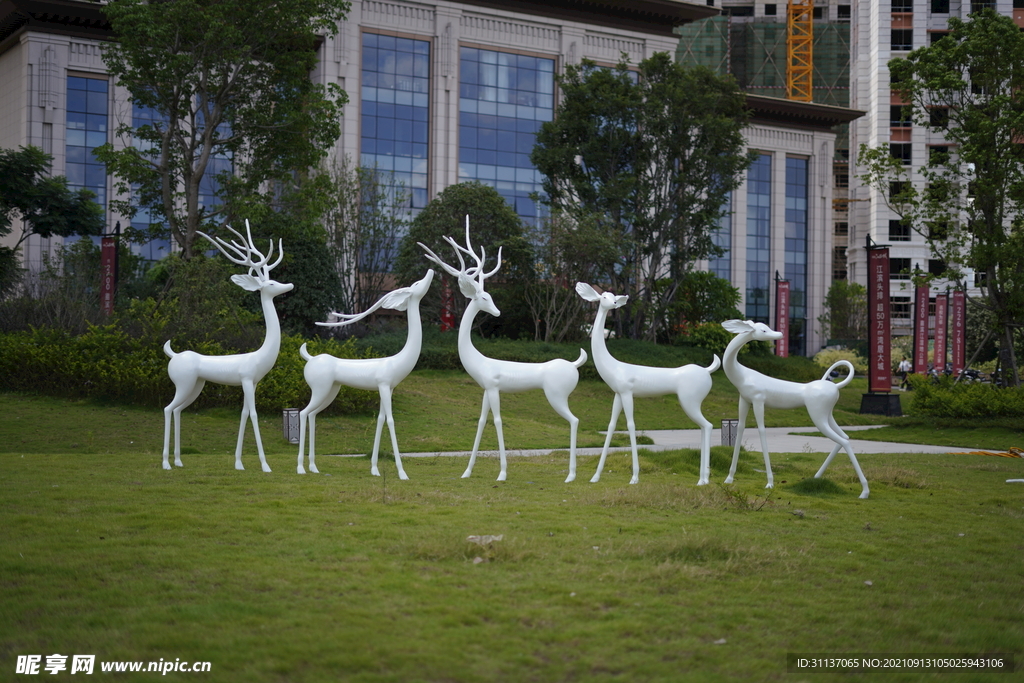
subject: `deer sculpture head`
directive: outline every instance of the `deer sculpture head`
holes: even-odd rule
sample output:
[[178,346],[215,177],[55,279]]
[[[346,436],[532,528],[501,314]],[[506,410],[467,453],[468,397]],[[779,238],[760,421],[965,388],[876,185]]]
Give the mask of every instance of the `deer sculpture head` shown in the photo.
[[[454,268],[443,261],[428,247],[422,243],[417,243],[425,250],[427,258],[438,265],[458,281],[461,293],[481,310],[495,317],[500,316],[500,310],[496,307],[490,294],[484,290],[484,282],[498,271],[501,266],[501,247],[498,251],[497,264],[491,272],[484,272],[484,265],[486,258],[485,249],[481,247],[479,256],[475,251],[471,244],[469,233],[469,216],[466,215],[466,247],[461,246],[452,238],[448,236],[443,237],[454,249],[459,261],[459,268]],[[472,257],[476,261],[476,265],[467,268],[462,253]]]

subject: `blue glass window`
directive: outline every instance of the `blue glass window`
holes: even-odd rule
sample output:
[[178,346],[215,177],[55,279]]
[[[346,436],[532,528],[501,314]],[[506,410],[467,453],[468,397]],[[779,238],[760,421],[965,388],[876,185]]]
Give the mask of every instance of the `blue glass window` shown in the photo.
[[785,256],[785,277],[790,283],[790,301],[789,350],[792,355],[803,355],[805,343],[806,295],[807,287],[808,173],[808,160],[801,158],[786,158]]
[[428,200],[428,148],[430,45],[428,41],[367,33],[362,34],[361,150],[360,166],[394,174],[394,179],[404,184],[413,211],[425,207]]
[[732,265],[730,252],[732,247],[732,216],[731,211],[732,193],[730,192],[727,198],[725,207],[726,213],[719,219],[718,228],[711,233],[712,242],[726,251],[722,256],[709,258],[709,271],[718,277],[731,282],[732,278],[731,269]]
[[65,151],[66,156],[65,171],[70,189],[85,188],[95,193],[97,202],[105,208],[107,204],[107,178],[105,166],[93,156],[93,150],[107,142],[109,105],[107,80],[69,76],[67,82],[66,142]]
[[[132,245],[133,251],[152,261],[161,259],[170,253],[171,245],[169,239],[156,239],[141,245]],[[132,111],[132,127],[137,128],[144,126],[158,126],[167,119],[151,108],[134,103]],[[131,221],[131,227],[140,230],[149,230],[151,225],[165,223],[163,215],[147,208],[140,208]],[[152,146],[152,144],[135,138],[133,145],[137,148],[144,151]]]
[[476,180],[494,187],[525,221],[535,223],[539,216],[538,207],[529,195],[542,192],[540,175],[529,160],[540,124],[553,118],[554,104],[554,60],[466,47],[461,47],[460,56],[459,182]]
[[756,322],[769,323],[770,249],[771,227],[771,155],[761,154],[748,169],[747,178],[747,257],[746,316]]

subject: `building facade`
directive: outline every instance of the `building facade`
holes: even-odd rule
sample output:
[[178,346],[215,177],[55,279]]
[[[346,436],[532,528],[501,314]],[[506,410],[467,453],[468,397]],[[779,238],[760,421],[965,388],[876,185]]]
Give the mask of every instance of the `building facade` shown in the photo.
[[[451,184],[473,179],[494,186],[527,222],[537,220],[540,211],[530,195],[540,190],[540,178],[528,160],[537,129],[554,115],[558,96],[554,78],[567,66],[585,58],[612,66],[624,56],[634,64],[658,52],[677,52],[680,25],[720,15],[720,8],[671,0],[602,1],[404,0],[355,0],[337,35],[324,40],[315,81],[340,85],[349,95],[342,121],[342,133],[331,154],[396,174],[410,193],[414,212]],[[813,354],[823,343],[813,326],[832,275],[832,163],[837,137],[831,126],[849,119],[850,111],[840,106],[805,105],[794,110],[775,98],[752,93],[748,101],[756,113],[747,134],[750,148],[760,152],[759,161],[731,202],[733,211],[718,236],[729,253],[706,266],[726,275],[741,291],[747,313],[759,319],[773,304],[769,283],[775,272],[793,281],[797,339],[791,348]],[[53,173],[67,176],[72,187],[89,187],[105,205],[114,187],[90,151],[102,143],[124,144],[111,133],[119,121],[143,121],[148,113],[131,108],[125,91],[107,77],[101,55],[102,43],[110,38],[110,28],[96,3],[67,0],[10,0],[0,21],[0,78],[9,97],[0,98],[0,146],[38,145],[54,156]],[[34,270],[59,240],[32,238],[24,249],[24,262]],[[159,258],[171,249],[169,242],[145,245],[146,257]],[[122,218],[107,210],[109,228]]]
[[[915,126],[901,113],[903,102],[891,87],[888,60],[897,57],[905,57],[911,50],[927,46],[946,34],[951,16],[966,20],[971,11],[984,5],[1012,18],[1024,29],[1024,8],[1014,8],[1021,0],[998,0],[994,2],[974,3],[958,0],[860,0],[854,4],[855,21],[851,44],[851,106],[867,112],[850,129],[851,150],[863,144],[873,148],[888,145],[893,155],[903,159],[912,183],[924,184],[917,170],[925,165],[931,150],[948,144],[942,136]],[[890,247],[890,295],[893,335],[912,335],[913,313],[913,294],[910,272],[935,272],[940,268],[924,237],[899,221],[877,189],[856,183],[851,190],[849,276],[852,281],[867,284],[867,240]],[[949,283],[936,279],[931,286],[932,310],[935,295],[946,290]],[[974,287],[973,275],[968,274],[967,286]],[[851,178],[859,174],[854,159]]]

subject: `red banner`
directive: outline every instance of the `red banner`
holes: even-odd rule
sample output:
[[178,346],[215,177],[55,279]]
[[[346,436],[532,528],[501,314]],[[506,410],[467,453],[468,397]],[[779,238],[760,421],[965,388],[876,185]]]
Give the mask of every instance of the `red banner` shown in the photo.
[[947,343],[948,313],[948,294],[941,294],[936,296],[935,319],[935,329],[934,366],[939,375],[945,371]]
[[965,295],[964,291],[955,291],[952,296],[951,308],[952,318],[952,330],[951,335],[953,376],[957,377],[964,368],[965,362],[965,330],[966,324]]
[[871,359],[869,373],[869,392],[890,392],[892,387],[892,378],[890,336],[889,251],[886,247],[869,250],[869,274],[868,281],[869,339]]
[[780,357],[788,357],[790,292],[790,283],[786,280],[776,280],[776,322],[775,329],[783,335],[780,339],[776,341],[775,354]]
[[440,332],[449,331],[455,328],[455,320],[453,310],[454,304],[452,291],[446,279],[442,279],[442,300],[441,321]]
[[116,286],[117,241],[112,237],[103,237],[101,241],[101,309],[107,315],[113,314]]
[[917,374],[927,374],[928,366],[929,318],[928,312],[929,298],[929,286],[918,286],[915,291],[915,302],[913,372]]

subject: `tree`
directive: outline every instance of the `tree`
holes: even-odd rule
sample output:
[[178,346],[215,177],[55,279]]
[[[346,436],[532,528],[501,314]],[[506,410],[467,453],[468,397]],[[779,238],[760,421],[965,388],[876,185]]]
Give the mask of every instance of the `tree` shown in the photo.
[[[731,319],[738,319],[744,317],[737,308],[741,301],[740,291],[727,280],[705,271],[688,271],[678,284],[678,292],[676,300],[671,308],[672,317],[668,324],[690,326],[708,322],[719,323]],[[668,282],[661,285],[666,287]]]
[[[483,246],[487,256],[488,268],[492,268],[500,248],[502,252],[502,267],[487,283],[487,288],[503,315],[497,320],[481,320],[482,328],[490,333],[499,333],[513,338],[534,333],[525,301],[524,290],[535,278],[533,250],[525,235],[522,220],[494,188],[475,181],[448,186],[413,219],[409,233],[402,240],[395,269],[399,285],[408,285],[421,278],[429,265],[417,243],[422,242],[442,258],[450,258],[449,263],[458,263],[452,248],[443,238],[449,235],[462,244],[464,240],[466,215],[469,215],[471,245],[478,251]],[[450,292],[451,310],[457,320],[466,308],[465,298],[460,292],[458,283],[445,272],[437,272],[435,279],[439,284],[420,302],[424,319],[439,319],[444,303],[445,291]]]
[[531,159],[543,175],[544,202],[571,217],[596,216],[619,244],[619,259],[604,276],[613,292],[630,295],[630,305],[617,310],[619,333],[654,340],[668,318],[666,312],[678,294],[677,286],[658,287],[659,281],[679,282],[696,260],[722,253],[710,238],[726,208],[728,193],[738,187],[752,158],[746,153],[742,130],[747,120],[743,95],[730,77],[720,77],[704,67],[688,68],[675,64],[667,53],[659,53],[641,62],[634,73],[624,61],[614,69],[599,68],[591,61],[569,66],[560,81],[562,96],[555,119],[542,125]]
[[612,269],[617,257],[616,244],[597,220],[574,220],[557,211],[544,219],[530,234],[530,241],[534,245],[538,278],[526,290],[526,299],[534,324],[534,340],[551,342],[578,341],[587,339],[586,326],[593,322],[594,313],[592,304],[581,298],[574,289],[577,282],[591,283],[600,281],[605,273]]
[[12,233],[16,220],[23,221],[20,235],[14,240],[13,246],[0,247],[0,298],[9,292],[16,279],[17,250],[33,234],[45,238],[55,236],[68,237],[74,235],[88,236],[102,234],[104,227],[104,215],[102,207],[95,202],[95,194],[86,189],[70,190],[64,176],[48,177],[52,157],[38,147],[28,146],[16,150],[0,149],[0,214],[0,239]]
[[324,198],[327,203],[324,218],[328,242],[339,279],[340,311],[354,313],[366,310],[386,291],[402,237],[408,232],[408,207],[409,193],[393,173],[355,166],[346,157],[320,169],[319,175],[326,181]]
[[1014,385],[1020,386],[1013,336],[1024,320],[1024,162],[1024,102],[1019,94],[1024,85],[1024,37],[1012,20],[988,9],[972,14],[967,22],[951,17],[949,34],[930,46],[913,51],[904,59],[892,59],[889,66],[895,85],[913,116],[913,123],[948,140],[948,147],[931,147],[928,163],[913,177],[883,149],[861,148],[860,161],[867,168],[861,178],[878,189],[893,211],[928,240],[934,254],[945,264],[944,276],[961,282],[971,269],[982,295],[977,303],[991,312],[1006,362],[1002,364]]
[[115,209],[131,217],[140,209],[148,209],[166,220],[166,228],[188,260],[195,252],[196,232],[217,220],[231,221],[230,199],[260,193],[267,180],[279,180],[317,165],[339,134],[338,113],[347,96],[336,86],[322,87],[311,82],[310,73],[317,63],[316,45],[322,35],[334,35],[350,4],[345,0],[176,0],[172,2],[117,0],[104,7],[118,40],[104,49],[104,60],[111,76],[129,91],[135,110],[149,112],[151,122],[137,127],[132,121],[120,124],[115,133],[132,144],[122,150],[106,144],[95,152],[117,179],[116,189],[122,198],[111,203]]
[[828,291],[825,301],[825,312],[817,319],[823,335],[826,339],[867,340],[867,291],[864,285],[844,280],[838,280],[833,282]]

